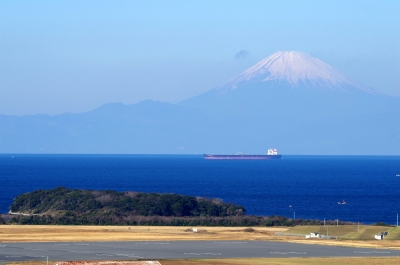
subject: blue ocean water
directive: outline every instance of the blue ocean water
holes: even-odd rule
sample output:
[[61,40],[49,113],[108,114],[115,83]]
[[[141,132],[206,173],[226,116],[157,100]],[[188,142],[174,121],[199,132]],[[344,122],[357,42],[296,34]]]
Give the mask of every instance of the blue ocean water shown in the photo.
[[[282,215],[288,217],[350,221],[368,223],[381,222],[396,224],[396,214],[400,211],[400,175],[400,156],[285,156],[280,160],[205,160],[199,155],[37,155],[1,154],[0,159],[0,212],[5,213],[12,202],[13,198],[22,193],[29,192],[39,189],[49,189],[60,186],[77,189],[108,190],[171,193],[204,197],[219,198],[226,202],[232,202],[244,206],[250,215]],[[344,200],[348,203],[341,206],[336,202]]]

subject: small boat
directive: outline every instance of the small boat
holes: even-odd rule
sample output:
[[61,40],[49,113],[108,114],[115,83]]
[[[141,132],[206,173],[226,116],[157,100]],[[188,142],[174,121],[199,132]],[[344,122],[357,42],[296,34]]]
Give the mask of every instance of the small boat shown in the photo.
[[336,202],[341,205],[343,204],[347,204],[345,200],[343,200],[339,202]]

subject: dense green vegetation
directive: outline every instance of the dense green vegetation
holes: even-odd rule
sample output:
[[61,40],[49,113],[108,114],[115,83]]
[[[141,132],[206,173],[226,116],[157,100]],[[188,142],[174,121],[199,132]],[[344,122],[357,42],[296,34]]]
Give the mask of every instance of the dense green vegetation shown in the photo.
[[48,224],[52,223],[57,224],[140,224],[144,223],[149,224],[165,224],[180,225],[188,221],[180,221],[175,218],[153,218],[157,217],[218,217],[222,218],[242,215],[246,212],[244,207],[235,205],[231,203],[225,203],[218,199],[208,199],[170,194],[105,191],[74,190],[63,187],[59,187],[51,190],[39,190],[17,196],[10,207],[10,211],[14,213],[21,213],[25,214],[12,217],[11,222],[27,224]]
[[19,212],[33,214],[41,214],[48,213],[53,216],[57,213],[65,213],[81,215],[87,214],[126,215],[157,216],[218,216],[222,217],[227,216],[242,215],[245,211],[244,207],[235,205],[231,203],[224,203],[220,200],[216,199],[206,199],[189,196],[183,196],[175,194],[142,193],[128,192],[104,191],[77,190],[73,190],[63,187],[59,187],[51,190],[38,190],[33,192],[20,195],[15,198],[10,208],[11,212]]
[[44,225],[48,224],[69,225],[138,225],[161,226],[284,226],[307,225],[323,225],[323,221],[310,220],[306,219],[297,219],[295,220],[281,216],[271,216],[267,217],[253,216],[247,216],[243,215],[239,216],[213,217],[185,217],[137,216],[131,216],[127,217],[115,216],[103,216],[99,215],[95,216],[79,216],[70,212],[67,214],[62,216],[54,217],[47,215],[39,215],[25,216],[19,215],[13,216],[7,215],[8,220],[7,223],[14,224],[33,224]]
[[0,216],[0,223],[31,224],[91,225],[150,225],[161,226],[165,225],[172,226],[283,226],[306,225],[322,225],[322,221],[315,220],[293,219],[281,216],[272,216],[266,217],[245,215],[245,208],[231,203],[225,203],[218,199],[208,199],[170,194],[106,191],[74,190],[63,187],[59,187],[51,190],[39,190],[17,196],[10,207],[11,214]]

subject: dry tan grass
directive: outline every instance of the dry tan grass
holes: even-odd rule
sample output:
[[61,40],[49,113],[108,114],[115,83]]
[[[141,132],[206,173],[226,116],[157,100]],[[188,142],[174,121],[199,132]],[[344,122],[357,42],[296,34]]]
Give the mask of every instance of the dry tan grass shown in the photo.
[[193,233],[190,227],[168,227],[146,226],[48,226],[28,225],[30,226],[18,225],[0,225],[0,242],[52,242],[89,241],[130,241],[153,240],[266,240],[274,238],[278,238],[274,232],[284,232],[288,228],[281,228],[255,227],[253,232],[246,232],[246,227],[198,227],[198,233]]
[[[321,234],[327,234],[327,229],[329,229],[329,235],[338,236],[342,237],[342,240],[307,239],[300,237],[289,239],[289,242],[313,244],[331,245],[335,245],[357,247],[370,247],[375,248],[396,249],[400,249],[400,240],[393,240],[399,238],[400,228],[398,227],[367,226],[363,225],[358,227],[357,225],[344,225],[342,226],[331,226],[327,228],[322,226],[298,226],[290,228],[285,232],[290,233],[306,234],[310,232],[318,232]],[[387,237],[388,240],[379,241],[374,239],[374,235],[383,231],[390,231],[390,233]]]
[[[395,265],[400,264],[400,257],[370,257],[366,258],[260,258],[238,259],[210,259],[188,260],[158,260],[163,265],[245,265],[261,265],[265,264],[280,265],[322,265],[320,264],[329,265],[342,265],[346,264],[353,265]],[[8,265],[43,265],[45,262],[39,262],[18,262],[8,263]],[[54,264],[54,262],[49,262],[49,264]]]
[[370,248],[387,249],[400,250],[400,241],[384,241],[386,240],[381,241],[375,240],[377,241],[371,240],[338,240],[332,239],[334,240],[314,239],[307,239],[299,238],[297,239],[289,239],[284,241],[287,242],[297,243],[310,244],[314,244],[332,246],[338,246],[355,247]]
[[[299,237],[276,236],[275,232],[286,232],[288,228],[284,228],[274,227],[270,228],[264,227],[254,227],[250,230],[245,227],[198,227],[198,233],[194,233],[190,227],[119,226],[33,226],[11,225],[0,225],[0,241],[5,242],[56,242],[79,241],[128,241],[151,240],[263,240],[280,241],[300,243],[364,247],[400,249],[400,241],[396,240],[387,241],[336,240],[306,239]],[[400,257],[370,258],[265,258],[243,259],[216,259],[208,260],[204,259],[194,260],[160,260],[161,265],[236,265],[240,264],[257,265],[265,264],[286,265],[302,264],[315,265],[319,264],[334,265],[341,265],[345,264],[356,265],[375,265],[382,264],[389,265],[400,264]],[[9,265],[42,265],[46,263],[42,262],[21,262],[9,263]],[[54,264],[54,262],[49,262],[49,264]]]
[[163,265],[230,265],[263,265],[265,264],[280,265],[342,265],[346,264],[353,265],[396,265],[400,264],[400,257],[390,257],[388,258],[265,258],[243,259],[232,259],[210,260],[191,260],[178,261],[174,260],[170,261],[159,261]]
[[289,229],[285,227],[254,227],[250,230],[245,227],[198,227],[198,233],[193,233],[190,227],[166,227],[144,226],[58,226],[0,225],[0,242],[63,242],[106,241],[115,241],[178,240],[263,240],[287,242],[310,244],[331,245],[340,246],[365,247],[391,249],[400,249],[400,240],[336,240],[314,239],[306,239],[302,237],[284,236],[276,235],[275,232],[284,232]]

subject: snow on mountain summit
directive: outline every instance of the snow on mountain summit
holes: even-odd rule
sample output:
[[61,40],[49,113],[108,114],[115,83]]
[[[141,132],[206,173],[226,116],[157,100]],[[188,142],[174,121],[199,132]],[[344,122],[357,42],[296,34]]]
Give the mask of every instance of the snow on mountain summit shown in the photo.
[[357,82],[352,80],[327,64],[305,53],[296,51],[286,52],[279,51],[262,60],[236,77],[230,80],[218,89],[225,92],[232,89],[235,89],[241,85],[248,83],[259,83],[271,81],[285,82],[288,85],[295,88],[301,85],[310,88],[320,88],[339,89],[343,90],[345,86],[355,87],[369,93],[378,93],[378,92]]

